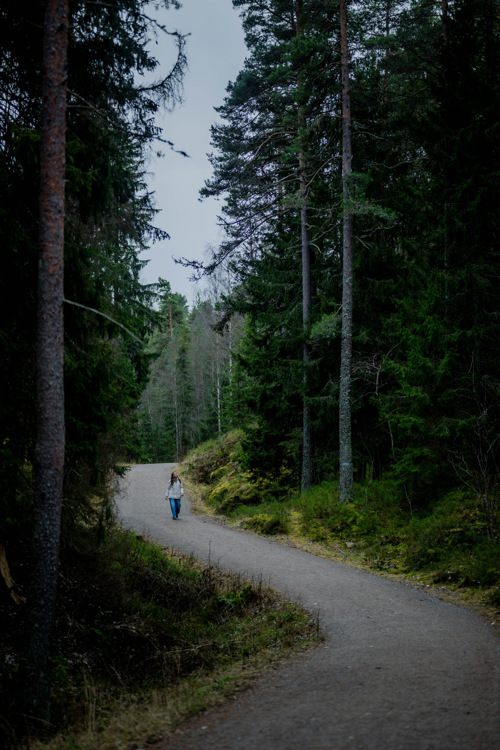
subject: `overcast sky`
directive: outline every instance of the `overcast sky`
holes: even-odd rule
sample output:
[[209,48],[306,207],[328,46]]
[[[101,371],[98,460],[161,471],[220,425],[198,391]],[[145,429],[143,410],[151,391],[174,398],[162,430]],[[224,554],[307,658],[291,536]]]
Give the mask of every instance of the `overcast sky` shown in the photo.
[[[158,18],[168,29],[190,34],[187,44],[188,69],[184,82],[184,103],[158,120],[164,136],[175,143],[175,147],[188,153],[190,158],[185,158],[163,146],[164,158],[150,160],[148,185],[155,193],[157,208],[161,209],[155,220],[156,225],[167,231],[172,239],[156,243],[141,258],[150,260],[141,277],[144,283],[155,283],[159,276],[170,281],[172,290],[184,294],[191,305],[200,286],[188,281],[192,271],[174,263],[172,256],[203,260],[207,245],[217,245],[220,237],[216,219],[221,203],[211,199],[199,203],[199,191],[212,171],[206,155],[210,150],[210,127],[218,117],[213,108],[223,103],[227,83],[234,79],[242,67],[246,53],[241,22],[230,0],[182,0],[182,9],[163,11]],[[162,71],[169,68],[172,52],[171,43],[168,38],[160,39],[153,52],[162,65]]]

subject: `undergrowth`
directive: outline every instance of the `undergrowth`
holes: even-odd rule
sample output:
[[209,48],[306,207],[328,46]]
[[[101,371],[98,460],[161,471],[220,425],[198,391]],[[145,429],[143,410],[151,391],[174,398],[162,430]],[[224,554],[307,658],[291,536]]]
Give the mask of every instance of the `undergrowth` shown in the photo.
[[[240,433],[233,433],[200,447],[185,459],[183,470],[197,485],[197,494],[209,512],[223,514],[240,526],[268,535],[287,535],[303,545],[317,544],[341,559],[386,573],[424,580],[428,584],[444,585],[453,589],[468,589],[480,591],[486,604],[500,608],[500,571],[499,518],[494,519],[495,533],[491,534],[480,501],[460,487],[424,507],[414,508],[401,493],[400,486],[389,478],[355,485],[354,501],[343,505],[339,501],[338,482],[326,482],[303,493],[290,493],[285,497],[273,495],[272,483],[262,478],[254,479],[249,472],[242,472],[238,464]],[[212,468],[214,455],[218,456],[216,468]]]
[[288,650],[312,643],[317,637],[317,623],[305,612],[259,583],[251,583],[181,555],[173,556],[139,536],[115,528],[97,550],[93,538],[81,542],[78,550],[65,550],[62,559],[54,643],[52,711],[52,738],[48,745],[23,738],[24,717],[20,712],[19,680],[24,608],[5,598],[1,601],[2,619],[10,624],[8,637],[0,639],[3,664],[0,685],[1,728],[6,747],[79,749],[122,747],[134,737],[145,737],[173,726],[178,719],[208,707],[230,689],[235,691],[256,668],[261,669]]

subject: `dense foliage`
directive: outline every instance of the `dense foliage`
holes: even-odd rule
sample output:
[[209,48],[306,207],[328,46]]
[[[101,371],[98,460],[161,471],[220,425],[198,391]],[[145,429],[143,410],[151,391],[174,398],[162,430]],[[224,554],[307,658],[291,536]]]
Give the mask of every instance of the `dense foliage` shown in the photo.
[[[144,163],[149,145],[161,135],[153,121],[159,106],[177,101],[184,63],[183,38],[173,37],[180,53],[173,70],[157,72],[157,62],[148,51],[148,41],[155,35],[167,35],[148,18],[146,2],[87,3],[71,2],[68,74],[65,284],[65,376],[66,432],[65,526],[89,512],[87,500],[91,494],[102,494],[107,475],[124,451],[123,442],[131,412],[143,386],[147,369],[141,341],[153,322],[153,290],[141,285],[139,251],[162,233],[153,226],[154,209],[144,181]],[[0,234],[6,251],[1,282],[1,384],[3,391],[0,422],[1,479],[0,539],[5,539],[29,520],[35,428],[34,379],[34,346],[37,260],[39,135],[41,100],[41,51],[44,3],[40,0],[24,6],[10,2],[1,4],[0,21],[2,40],[0,64]],[[177,4],[166,0],[165,7]]]
[[[354,217],[354,286],[352,389],[352,434],[355,481],[391,476],[401,505],[418,512],[455,487],[463,488],[479,503],[489,535],[497,534],[500,447],[498,311],[500,307],[498,186],[499,182],[499,3],[489,0],[431,3],[365,0],[348,5],[348,37],[350,41],[353,169],[348,201]],[[234,354],[233,374],[243,384],[236,425],[245,425],[243,468],[299,486],[304,447],[303,410],[307,406],[311,419],[314,483],[338,478],[340,335],[342,295],[342,217],[346,207],[342,197],[340,112],[339,21],[336,4],[317,0],[233,0],[241,13],[250,55],[219,110],[221,122],[213,127],[213,174],[202,193],[224,198],[221,220],[227,237],[206,268],[209,273],[224,260],[235,280],[223,303],[227,319],[236,312],[245,316],[245,334]],[[303,272],[300,249],[305,200],[309,233],[312,297],[306,329],[302,318]]]

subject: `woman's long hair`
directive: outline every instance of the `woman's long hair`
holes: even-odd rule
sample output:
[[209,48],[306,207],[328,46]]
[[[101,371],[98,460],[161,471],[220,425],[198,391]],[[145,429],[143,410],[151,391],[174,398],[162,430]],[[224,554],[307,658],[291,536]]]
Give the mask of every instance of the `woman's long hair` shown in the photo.
[[[174,476],[175,472],[172,472],[169,485],[170,487],[173,486],[175,479],[174,481]],[[177,480],[181,481],[179,476],[177,474]]]

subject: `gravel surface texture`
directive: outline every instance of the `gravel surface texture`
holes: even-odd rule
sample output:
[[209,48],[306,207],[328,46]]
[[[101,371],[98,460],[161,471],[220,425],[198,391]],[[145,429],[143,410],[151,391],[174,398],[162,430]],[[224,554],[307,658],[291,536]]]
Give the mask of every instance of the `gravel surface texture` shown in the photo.
[[192,514],[187,499],[183,499],[180,517],[173,521],[164,491],[174,464],[135,465],[123,481],[117,501],[118,514],[124,525],[167,546],[247,577],[263,581],[318,615],[326,641],[287,664],[266,674],[224,706],[187,722],[174,734],[154,747],[158,750],[295,750],[364,750],[494,750],[500,747],[500,639],[490,624],[469,610],[441,601],[422,589],[383,579],[250,533],[228,528],[210,518]]

